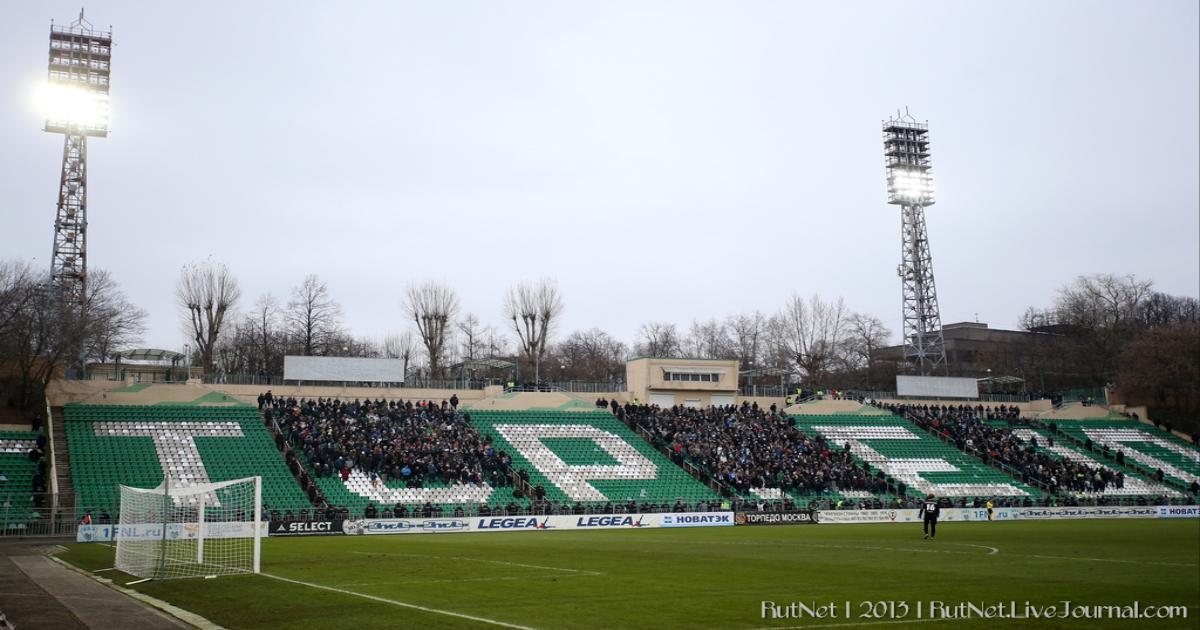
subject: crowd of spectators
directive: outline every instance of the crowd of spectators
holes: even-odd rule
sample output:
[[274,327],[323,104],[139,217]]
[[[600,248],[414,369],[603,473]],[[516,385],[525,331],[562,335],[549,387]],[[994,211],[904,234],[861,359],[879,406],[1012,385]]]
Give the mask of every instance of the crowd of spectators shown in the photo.
[[294,451],[287,449],[284,441],[302,453],[316,478],[338,475],[345,481],[353,470],[361,471],[375,483],[418,488],[428,484],[480,484],[485,482],[495,487],[510,486],[511,456],[494,448],[490,437],[480,435],[470,424],[469,415],[461,412],[451,402],[362,400],[346,401],[328,398],[306,399],[278,399],[264,395],[262,405],[265,415],[279,427],[277,440],[284,449],[288,462],[311,497],[317,490]]
[[[1027,441],[1020,438],[1010,429],[1021,422],[1021,413],[1018,407],[1000,405],[996,407],[931,405],[894,405],[887,408],[894,414],[906,416],[923,428],[938,433],[962,450],[975,454],[988,461],[1000,462],[1020,474],[1023,482],[1037,484],[1053,492],[1102,493],[1111,488],[1123,488],[1125,479],[1125,473],[1105,467],[1094,467],[1039,450],[1037,438]],[[997,426],[984,420],[1003,420],[1007,426]],[[1053,446],[1053,438],[1047,438],[1048,446]]]
[[871,470],[866,464],[858,462],[846,448],[831,444],[820,436],[809,436],[796,429],[793,422],[774,408],[764,409],[755,404],[700,409],[680,406],[661,408],[656,406],[628,405],[619,408],[617,414],[623,421],[646,432],[655,446],[666,450],[677,464],[691,463],[715,481],[742,496],[749,496],[754,489],[778,488],[795,495],[811,496],[851,490],[883,494],[891,492],[903,493],[902,483],[899,488],[881,472]]

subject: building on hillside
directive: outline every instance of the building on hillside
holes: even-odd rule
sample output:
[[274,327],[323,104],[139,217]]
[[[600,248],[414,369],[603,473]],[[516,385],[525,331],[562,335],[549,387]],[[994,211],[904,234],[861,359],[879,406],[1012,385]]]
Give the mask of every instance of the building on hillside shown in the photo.
[[135,383],[178,382],[186,381],[190,374],[198,377],[199,369],[189,369],[185,364],[185,354],[163,349],[133,349],[112,353],[113,362],[93,362],[86,366],[87,380],[128,381]]
[[738,360],[723,360],[643,357],[630,360],[626,365],[626,376],[630,398],[645,403],[667,407],[679,404],[691,407],[717,406],[734,404],[738,387]]
[[[987,323],[973,322],[961,322],[944,325],[943,329],[944,343],[950,374],[994,380],[998,388],[1003,384],[1005,389],[1011,388],[1016,381],[1003,382],[1000,377],[1011,376],[1028,381],[1033,380],[1030,373],[1031,359],[1050,337],[1057,336],[1048,333],[1020,331],[989,328]],[[879,360],[900,363],[904,363],[904,347],[900,345],[880,349],[876,355]],[[1031,382],[1030,387],[1037,387],[1037,382]]]

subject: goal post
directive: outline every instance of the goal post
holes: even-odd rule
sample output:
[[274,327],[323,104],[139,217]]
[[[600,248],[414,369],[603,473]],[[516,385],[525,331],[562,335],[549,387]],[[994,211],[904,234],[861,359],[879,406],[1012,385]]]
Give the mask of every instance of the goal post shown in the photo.
[[261,517],[261,476],[211,483],[173,486],[166,481],[156,488],[145,489],[120,486],[120,511],[115,536],[117,569],[144,579],[162,579],[186,577],[213,577],[222,575],[258,573],[261,567],[261,539],[265,531]]

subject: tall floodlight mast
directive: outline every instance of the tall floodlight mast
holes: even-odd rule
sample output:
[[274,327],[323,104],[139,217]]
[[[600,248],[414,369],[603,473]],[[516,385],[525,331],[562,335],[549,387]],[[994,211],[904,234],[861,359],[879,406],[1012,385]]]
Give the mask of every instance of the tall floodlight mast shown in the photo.
[[902,206],[902,261],[898,268],[903,288],[903,331],[905,360],[915,364],[923,376],[947,364],[931,256],[925,222],[925,208],[934,204],[927,122],[919,123],[906,111],[883,123],[884,144],[889,204]]
[[109,85],[112,44],[111,31],[99,31],[84,19],[82,9],[79,18],[66,27],[50,25],[48,78],[44,100],[46,132],[64,134],[64,147],[57,204],[51,270],[51,284],[65,302],[84,303],[87,296],[87,138],[108,136]]

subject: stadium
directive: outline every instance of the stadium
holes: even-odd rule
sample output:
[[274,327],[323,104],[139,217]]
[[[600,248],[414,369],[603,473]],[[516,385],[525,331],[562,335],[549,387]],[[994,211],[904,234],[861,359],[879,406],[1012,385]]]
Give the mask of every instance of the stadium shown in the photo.
[[[899,211],[900,247],[807,209],[794,225],[773,214],[749,242],[703,240],[728,237],[746,226],[728,215],[662,206],[663,224],[584,211],[569,223],[500,203],[516,188],[539,187],[539,196],[581,176],[538,166],[493,189],[473,178],[446,120],[497,127],[496,112],[468,98],[440,97],[421,150],[449,157],[464,200],[483,187],[499,209],[422,214],[391,222],[392,209],[316,213],[303,200],[329,194],[351,200],[367,188],[339,167],[344,146],[373,152],[396,138],[372,125],[368,135],[322,140],[341,79],[362,70],[340,60],[338,38],[357,29],[363,8],[247,9],[247,22],[214,27],[224,47],[295,53],[304,75],[264,63],[282,82],[246,89],[238,70],[184,73],[196,86],[241,85],[239,108],[260,114],[284,83],[312,91],[301,125],[278,136],[272,154],[291,174],[265,167],[246,183],[240,152],[254,154],[272,142],[254,134],[212,152],[208,128],[156,139],[152,103],[174,81],[143,64],[155,44],[195,41],[149,28],[123,31],[131,48],[83,14],[50,25],[47,67],[43,23],[26,23],[42,7],[0,10],[37,49],[4,62],[45,72],[39,129],[25,144],[54,138],[53,161],[26,159],[8,169],[52,174],[59,184],[54,213],[36,216],[39,234],[53,224],[53,248],[47,265],[26,252],[24,219],[4,215],[12,253],[0,259],[0,630],[357,628],[1200,628],[1200,240],[1186,234],[1178,248],[1128,246],[1152,227],[1156,244],[1197,225],[1195,174],[1167,183],[1143,221],[1113,226],[937,223],[931,136],[948,149],[943,205],[984,198],[954,162],[999,160],[905,109],[864,123],[876,187],[862,195],[893,224]],[[598,80],[662,61],[679,84],[653,74],[665,95],[686,94],[695,67],[658,47],[660,37],[704,58],[684,28],[647,35],[630,26],[631,7],[607,8],[618,21],[562,36],[571,15],[371,7],[422,27],[405,32],[446,55],[419,68],[418,83],[436,92],[443,73],[526,65],[511,56],[547,36],[539,60],[564,54],[571,73]],[[1173,5],[1162,16],[1114,2],[1108,7],[1162,46],[1200,52],[1195,6]],[[714,45],[728,54],[758,50],[729,20],[770,33],[772,20],[752,10],[665,11],[702,32],[734,38]],[[230,160],[221,180],[196,187],[163,176],[172,160],[134,160],[172,142],[195,166]],[[470,50],[468,38],[437,47],[420,36],[462,21],[530,35]],[[279,202],[207,214],[183,189],[229,189],[230,199],[273,190]],[[1187,155],[1178,161],[1199,167],[1197,76],[1159,78],[1181,86]],[[799,178],[816,190],[857,168],[855,139]],[[445,184],[396,156],[417,175],[399,177],[389,161],[373,175],[389,190]],[[379,71],[408,63],[363,52],[371,97],[352,106],[375,112]],[[1090,237],[1104,242],[1103,260],[1155,275],[1091,273]],[[1013,235],[1061,248],[1025,261],[1001,241]],[[1019,322],[1011,329],[966,320],[965,302]],[[920,9],[986,38],[990,30],[933,3]],[[563,100],[545,64],[544,87],[522,85],[521,98]],[[12,197],[48,198],[34,177],[11,176]],[[170,221],[112,207],[178,204]],[[115,7],[119,20],[150,11],[158,26],[177,9]],[[302,129],[327,160],[278,138]],[[648,57],[628,60],[610,46],[615,36]],[[536,14],[555,36],[514,26]],[[402,46],[386,37],[364,41],[367,52]],[[273,111],[252,123],[271,128],[292,113]],[[1127,177],[1139,188],[1158,180],[1135,168]],[[833,21],[870,19],[838,10],[820,14]],[[785,22],[814,7],[770,10]],[[627,117],[650,153],[655,136]],[[1085,18],[1108,29],[1114,16],[1089,11]],[[876,296],[899,318],[873,315]],[[504,219],[472,224],[473,211]]]

